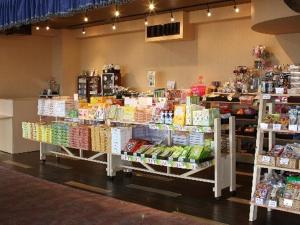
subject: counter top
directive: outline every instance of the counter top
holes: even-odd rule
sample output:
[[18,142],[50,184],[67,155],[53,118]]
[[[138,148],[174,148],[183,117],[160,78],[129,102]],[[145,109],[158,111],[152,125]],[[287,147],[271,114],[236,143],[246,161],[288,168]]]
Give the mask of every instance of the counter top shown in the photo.
[[0,115],[0,120],[4,119],[8,119],[12,118],[12,116],[2,115]]

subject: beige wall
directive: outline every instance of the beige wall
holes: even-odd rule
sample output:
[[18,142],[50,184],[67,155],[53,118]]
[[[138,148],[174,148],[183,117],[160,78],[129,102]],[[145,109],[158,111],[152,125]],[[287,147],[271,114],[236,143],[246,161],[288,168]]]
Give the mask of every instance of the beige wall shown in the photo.
[[52,38],[48,37],[30,36],[0,36],[0,98],[7,98],[30,97],[37,96],[42,89],[47,87],[47,82],[50,78],[52,74]]
[[225,81],[229,79],[235,66],[240,65],[253,65],[253,59],[251,52],[253,46],[260,44],[267,45],[274,54],[274,63],[293,63],[300,62],[300,52],[296,49],[300,48],[300,34],[276,36],[260,34],[251,30],[251,19],[249,17],[232,20],[229,20],[205,23],[196,25],[196,38],[192,41],[181,41],[158,43],[145,43],[144,38],[144,33],[140,31],[132,33],[80,39],[80,46],[81,52],[80,56],[81,64],[81,69],[92,68],[100,68],[103,64],[112,63],[122,65],[123,69],[125,85],[137,88],[140,90],[147,90],[146,77],[147,70],[157,70],[159,74],[160,85],[165,85],[167,80],[176,80],[177,84],[179,88],[187,88],[195,82],[198,75],[203,75],[206,83],[216,80]]

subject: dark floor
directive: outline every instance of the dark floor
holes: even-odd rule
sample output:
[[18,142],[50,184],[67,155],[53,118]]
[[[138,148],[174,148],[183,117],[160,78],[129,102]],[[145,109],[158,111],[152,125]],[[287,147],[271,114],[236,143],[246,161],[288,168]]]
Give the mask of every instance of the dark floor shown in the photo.
[[[277,211],[267,212],[266,209],[260,208],[258,212],[258,219],[253,223],[248,223],[249,210],[250,206],[246,203],[250,198],[252,177],[246,174],[251,173],[252,167],[246,164],[238,164],[236,169],[240,172],[237,176],[237,181],[238,187],[236,196],[232,197],[228,190],[224,191],[223,197],[220,201],[213,198],[212,185],[204,183],[179,179],[160,179],[160,177],[145,176],[142,174],[138,174],[131,176],[127,176],[119,172],[113,181],[106,177],[105,167],[98,164],[76,160],[65,159],[61,159],[58,165],[55,157],[48,157],[46,165],[40,164],[38,152],[19,154],[14,156],[0,152],[0,164],[6,167],[10,167],[15,170],[54,182],[64,184],[69,181],[73,181],[97,187],[103,190],[103,194],[122,200],[136,203],[158,209],[170,212],[177,212],[189,215],[208,219],[232,225],[257,224],[281,225],[285,224],[294,225],[300,225],[300,217],[293,214],[289,214]],[[22,164],[12,164],[11,161]],[[154,189],[149,191],[149,187]],[[159,193],[154,193],[158,190]]]

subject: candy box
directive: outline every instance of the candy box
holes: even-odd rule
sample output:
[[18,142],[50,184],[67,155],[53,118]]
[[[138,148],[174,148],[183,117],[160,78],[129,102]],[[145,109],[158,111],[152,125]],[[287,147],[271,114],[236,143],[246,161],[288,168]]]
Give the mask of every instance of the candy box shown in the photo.
[[136,107],[130,106],[124,106],[124,110],[123,119],[125,121],[134,121],[135,117],[135,115]]

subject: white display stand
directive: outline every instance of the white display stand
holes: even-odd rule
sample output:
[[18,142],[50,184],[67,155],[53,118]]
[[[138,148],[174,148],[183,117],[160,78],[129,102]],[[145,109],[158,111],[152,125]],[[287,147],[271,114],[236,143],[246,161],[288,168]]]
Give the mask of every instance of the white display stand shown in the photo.
[[6,152],[12,154],[36,151],[39,149],[38,143],[30,142],[27,141],[22,138],[22,128],[21,123],[24,121],[33,121],[39,119],[36,115],[37,103],[37,98],[17,98],[15,99],[0,99],[0,151]]
[[[168,166],[168,162],[159,165],[167,171],[165,172],[161,172],[153,168],[153,164],[157,164],[151,160],[145,161],[135,161],[142,165],[143,168],[134,166],[131,161],[121,155],[114,155],[110,153],[88,151],[89,155],[88,157],[84,155],[85,150],[77,149],[70,149],[64,146],[57,146],[45,143],[40,143],[40,160],[45,161],[47,154],[52,154],[58,157],[62,156],[106,165],[107,176],[114,177],[119,170],[136,170],[149,173],[166,176],[173,177],[202,182],[210,183],[214,185],[213,191],[216,198],[222,197],[222,189],[229,187],[231,192],[236,192],[236,160],[235,137],[235,118],[231,117],[229,120],[229,126],[226,126],[229,131],[229,144],[230,148],[227,153],[221,153],[221,132],[222,126],[220,117],[214,120],[214,127],[185,126],[179,130],[189,131],[189,129],[196,130],[202,133],[209,133],[214,140],[214,147],[213,145],[214,156],[211,160],[196,164],[197,163],[188,163],[192,165],[188,168],[179,162]],[[214,167],[214,178],[212,179],[201,178],[192,175],[211,167]],[[153,130],[156,125],[143,123],[112,121],[106,121],[110,123],[124,123],[134,125],[150,126]],[[168,130],[169,130],[168,144],[171,145],[171,133],[174,129],[173,126],[171,131],[169,126],[162,128]],[[176,173],[172,173],[172,168],[180,169],[183,170],[181,174]],[[106,155],[106,160],[100,159],[102,155]]]
[[[288,171],[296,173],[300,173],[300,169],[291,169],[274,166],[262,165],[257,162],[258,157],[262,152],[263,149],[264,133],[269,133],[269,141],[268,146],[270,150],[275,144],[275,133],[283,133],[296,134],[300,134],[300,130],[281,130],[274,126],[270,129],[268,125],[262,124],[262,120],[266,113],[268,106],[268,113],[274,113],[275,105],[275,101],[274,97],[300,97],[300,95],[294,94],[261,94],[259,97],[259,112],[257,134],[256,147],[254,167],[253,173],[252,192],[251,197],[255,195],[256,185],[260,182],[261,176],[261,169],[263,168],[268,169],[269,174],[273,170]],[[268,208],[268,210],[276,210],[288,212],[298,214],[300,214],[300,211],[298,211],[286,208],[279,207],[269,207],[263,204],[258,204],[253,201],[251,201],[249,221],[255,221],[257,217],[257,206],[261,207]]]

